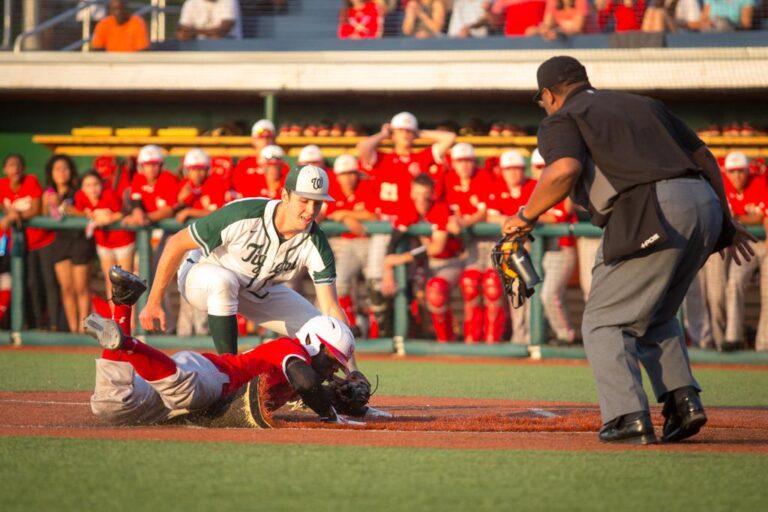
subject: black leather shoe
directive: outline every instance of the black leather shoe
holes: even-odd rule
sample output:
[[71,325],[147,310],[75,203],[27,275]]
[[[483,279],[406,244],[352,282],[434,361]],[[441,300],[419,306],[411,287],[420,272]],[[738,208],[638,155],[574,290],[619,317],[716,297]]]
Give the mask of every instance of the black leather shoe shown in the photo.
[[739,341],[723,341],[723,342],[720,348],[720,352],[728,353],[746,349],[746,343]]
[[706,424],[707,418],[697,390],[691,386],[686,386],[668,393],[662,412],[665,419],[662,439],[666,442],[677,442],[697,434],[702,427]]
[[650,415],[647,411],[639,411],[617,417],[602,426],[599,433],[599,439],[603,442],[612,442],[644,445],[658,443],[651,420]]
[[124,270],[119,266],[115,265],[110,268],[109,274],[109,278],[112,284],[112,301],[114,304],[131,306],[135,304],[147,288],[147,283],[134,274]]

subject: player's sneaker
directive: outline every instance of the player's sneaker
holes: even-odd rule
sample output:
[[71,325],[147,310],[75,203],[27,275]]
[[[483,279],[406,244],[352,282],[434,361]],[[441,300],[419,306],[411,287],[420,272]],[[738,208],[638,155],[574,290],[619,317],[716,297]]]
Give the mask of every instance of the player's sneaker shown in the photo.
[[135,304],[147,288],[146,281],[141,280],[138,276],[124,270],[119,266],[115,265],[110,268],[109,274],[109,278],[112,284],[112,301],[114,304],[131,306]]
[[85,333],[95,338],[104,349],[111,350],[117,350],[121,348],[126,338],[116,321],[91,313],[84,321],[84,329]]
[[395,416],[388,412],[369,406],[367,406],[365,413],[363,417],[368,419],[373,418],[382,418],[380,419],[388,418],[392,418]]

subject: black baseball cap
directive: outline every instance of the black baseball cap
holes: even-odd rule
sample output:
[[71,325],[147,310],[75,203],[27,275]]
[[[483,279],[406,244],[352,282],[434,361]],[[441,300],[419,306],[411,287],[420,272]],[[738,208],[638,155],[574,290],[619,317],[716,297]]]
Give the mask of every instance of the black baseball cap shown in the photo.
[[573,83],[583,81],[589,81],[585,67],[575,58],[568,56],[555,56],[543,62],[539,67],[537,71],[537,78],[538,90],[534,96],[534,101],[537,102],[541,99],[542,90],[563,83]]

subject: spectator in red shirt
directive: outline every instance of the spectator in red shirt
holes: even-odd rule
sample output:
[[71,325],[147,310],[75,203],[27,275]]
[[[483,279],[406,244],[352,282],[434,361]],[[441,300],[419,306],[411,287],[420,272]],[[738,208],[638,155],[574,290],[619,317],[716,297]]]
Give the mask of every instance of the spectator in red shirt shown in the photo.
[[546,4],[546,0],[496,0],[491,10],[493,14],[499,15],[503,13],[505,17],[504,32],[506,36],[519,36],[530,35],[530,31],[537,28],[543,22]]
[[538,27],[529,29],[527,35],[539,35],[549,42],[558,38],[593,32],[595,29],[592,10],[588,0],[546,0],[546,7],[543,21]]
[[[57,330],[60,312],[59,292],[54,270],[52,245],[55,239],[55,232],[37,228],[25,228],[26,249],[25,270],[31,309],[28,313],[28,327],[32,328]],[[42,210],[42,189],[36,177],[25,174],[25,162],[20,154],[8,154],[3,163],[4,178],[0,179],[0,199],[2,203],[4,216],[0,221],[0,229],[6,232],[10,238],[10,227],[14,225],[20,227],[24,221],[41,214]]]
[[110,188],[105,186],[105,182],[97,171],[90,171],[82,177],[79,191],[75,194],[73,215],[83,215],[87,218],[95,240],[97,253],[105,283],[106,297],[111,297],[111,282],[108,276],[110,267],[117,265],[130,273],[133,269],[135,246],[135,235],[132,231],[122,230],[108,230],[104,228],[123,219],[122,204],[119,196]]
[[345,7],[340,14],[340,22],[338,36],[342,39],[362,39],[381,38],[383,29],[383,15],[381,11],[381,7],[374,1],[356,0],[345,0]]
[[645,4],[644,0],[595,0],[595,8],[597,12],[598,24],[601,31],[606,31],[609,27],[609,23],[613,18],[613,32],[618,32],[637,31],[641,30],[645,8]]
[[[95,257],[95,243],[81,230],[61,230],[56,233],[56,238],[52,246],[54,267],[67,323],[70,333],[83,332],[83,322],[89,313],[91,296],[89,284],[91,263]],[[43,198],[43,213],[60,220],[63,215],[71,215],[74,211],[74,202],[78,186],[78,176],[75,164],[69,156],[58,154],[50,158],[45,166],[46,188]]]
[[[445,202],[435,200],[434,183],[428,175],[418,175],[411,183],[410,203],[403,202],[400,213],[394,221],[394,230],[384,263],[384,270],[381,289],[385,295],[394,295],[397,290],[393,270],[395,266],[426,260],[429,278],[426,283],[425,292],[427,308],[430,312],[437,341],[441,343],[454,340],[453,323],[453,316],[449,306],[450,290],[456,286],[463,269],[463,264],[459,257],[463,250],[463,245],[460,237],[461,226]],[[431,236],[420,238],[420,246],[408,252],[402,253],[394,253],[401,239],[406,236],[408,227],[419,222],[430,223],[432,230]]]

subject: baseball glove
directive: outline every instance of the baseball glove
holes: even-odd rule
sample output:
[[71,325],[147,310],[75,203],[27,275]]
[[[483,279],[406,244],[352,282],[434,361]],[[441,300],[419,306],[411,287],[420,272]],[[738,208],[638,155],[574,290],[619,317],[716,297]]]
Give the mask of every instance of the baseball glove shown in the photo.
[[369,382],[361,372],[357,371],[353,371],[345,378],[334,376],[329,382],[332,393],[332,401],[334,406],[339,413],[354,416],[360,416],[365,414],[365,410],[371,396],[371,386]]
[[117,305],[134,305],[147,288],[147,283],[137,276],[124,270],[119,266],[115,265],[110,268],[109,274],[109,278],[112,284],[112,302]]
[[523,306],[527,298],[531,297],[534,292],[534,286],[541,281],[533,266],[530,256],[525,248],[525,243],[533,238],[528,231],[505,236],[497,243],[492,251],[491,256],[492,263],[504,286],[505,292],[511,299],[512,305],[515,309]]

